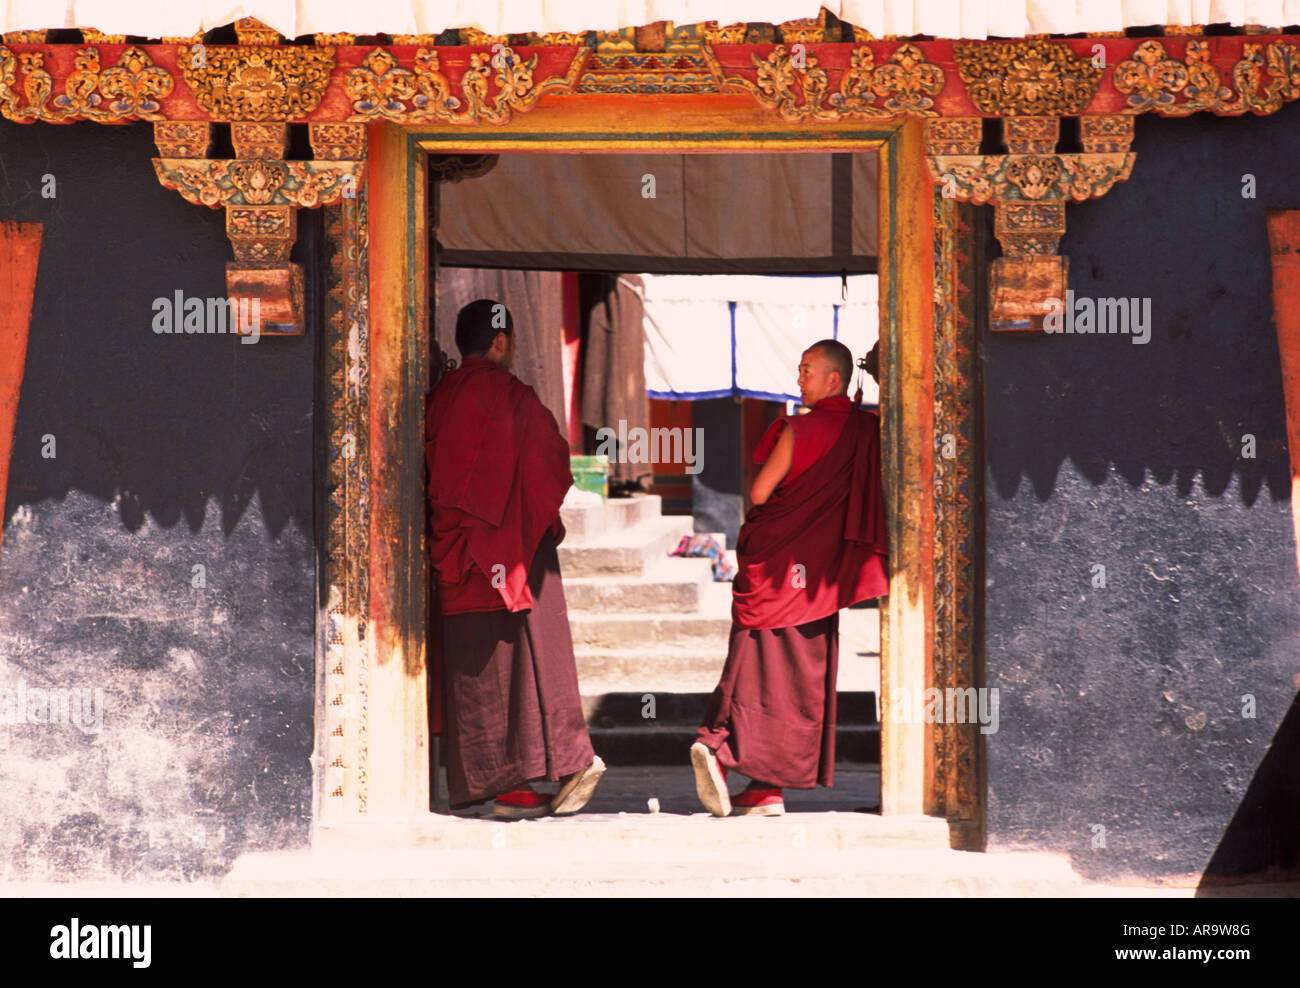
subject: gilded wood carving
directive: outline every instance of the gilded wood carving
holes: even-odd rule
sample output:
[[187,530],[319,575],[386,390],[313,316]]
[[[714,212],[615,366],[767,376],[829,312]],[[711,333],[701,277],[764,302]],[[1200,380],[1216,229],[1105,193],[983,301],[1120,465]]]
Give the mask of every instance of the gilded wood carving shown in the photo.
[[210,147],[212,124],[206,121],[159,121],[154,123],[154,139],[162,158],[201,158],[206,156]]
[[[977,574],[971,540],[980,516],[978,420],[974,413],[978,381],[976,291],[980,237],[971,208],[934,195],[934,371],[935,441],[933,503],[935,526],[934,555],[934,685],[943,690],[979,687],[983,681],[974,628]],[[961,847],[983,849],[984,792],[981,786],[982,735],[976,722],[936,724],[933,739],[935,811],[944,813]]]
[[1090,60],[1076,55],[1065,45],[1042,40],[1009,44],[956,42],[952,50],[970,101],[983,113],[993,116],[1045,116],[1075,115],[1084,111],[1096,93],[1103,71]]
[[942,69],[926,60],[920,48],[910,43],[897,46],[886,63],[877,68],[871,48],[863,45],[852,52],[848,69],[841,74],[839,88],[831,94],[829,75],[812,52],[793,52],[784,45],[776,45],[765,58],[750,55],[757,73],[756,81],[726,71],[707,42],[702,46],[706,63],[717,79],[720,91],[747,91],[765,108],[776,111],[785,121],[819,120],[828,121],[849,118],[891,118],[906,114],[936,116],[935,99],[946,83]]
[[1271,114],[1300,95],[1300,53],[1292,42],[1279,40],[1265,46],[1258,43],[1243,43],[1240,57],[1231,70],[1232,88],[1222,84],[1220,72],[1211,61],[1209,44],[1201,40],[1187,40],[1182,62],[1170,57],[1161,41],[1149,39],[1138,46],[1132,56],[1115,67],[1114,88],[1128,96],[1125,112],[1134,113],[1151,111],[1168,116],[1182,116],[1205,109],[1220,115]]
[[163,187],[178,191],[188,202],[213,207],[231,205],[286,205],[311,208],[336,202],[360,183],[365,163],[350,161],[305,161],[170,159],[156,158],[153,165]]
[[318,160],[364,160],[367,156],[366,128],[363,124],[343,123],[311,123],[309,127],[310,141],[314,157]]
[[329,267],[325,363],[328,380],[328,403],[324,417],[327,436],[329,489],[328,548],[325,565],[328,596],[324,648],[325,696],[323,813],[328,816],[367,812],[368,712],[369,659],[366,646],[369,621],[369,463],[369,353],[367,200],[364,192],[327,209],[327,233],[334,252]]
[[508,47],[498,47],[495,52],[473,53],[458,83],[462,97],[453,96],[450,82],[442,70],[437,49],[421,48],[416,52],[412,69],[406,69],[385,49],[375,49],[344,77],[344,88],[354,111],[348,120],[361,121],[381,118],[406,123],[440,121],[455,124],[508,123],[516,112],[528,111],[547,92],[573,91],[590,49],[580,48],[563,76],[553,76],[538,84],[533,76],[539,60],[536,54],[526,60]]
[[173,89],[173,80],[167,72],[155,65],[144,50],[134,45],[126,48],[112,67],[102,69],[98,48],[89,47],[78,50],[72,71],[62,80],[63,92],[56,94],[56,79],[45,67],[45,52],[38,50],[15,55],[8,47],[0,45],[0,112],[8,119],[22,123],[32,122],[63,123],[78,120],[117,122],[133,119],[162,120],[160,101]]
[[1129,177],[1135,158],[1134,152],[1104,154],[933,155],[929,159],[932,177],[941,184],[951,198],[981,204],[996,200],[1000,202],[1031,201],[1083,201],[1103,195],[1116,183]]
[[195,45],[179,49],[178,64],[197,104],[215,121],[285,121],[306,116],[318,107],[329,83],[336,50],[328,47],[223,47]]

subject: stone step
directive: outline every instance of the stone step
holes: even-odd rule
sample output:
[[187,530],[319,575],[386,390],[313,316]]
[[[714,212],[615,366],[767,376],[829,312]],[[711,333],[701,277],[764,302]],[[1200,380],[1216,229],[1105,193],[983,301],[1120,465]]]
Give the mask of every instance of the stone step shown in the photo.
[[[949,832],[945,819],[928,816],[882,816],[877,813],[843,812],[790,812],[782,818],[714,818],[702,811],[689,813],[590,813],[502,823],[494,819],[430,813],[419,817],[340,823],[320,823],[315,847],[400,848],[406,850],[437,849],[460,852],[491,849],[540,849],[623,848],[629,858],[658,849],[673,852],[696,850],[790,848],[792,834],[801,834],[806,849],[894,848],[923,847],[948,848]],[[791,791],[791,806],[797,794]]]
[[662,499],[660,495],[647,494],[626,498],[610,498],[600,502],[565,503],[561,508],[561,519],[566,529],[565,544],[588,544],[606,534],[628,529],[650,519],[662,516]]
[[705,586],[713,582],[711,561],[703,558],[664,557],[661,561],[648,562],[642,576],[610,576],[564,577],[565,599],[570,614],[590,611],[602,613],[651,612],[694,613],[701,608]]
[[716,653],[725,659],[731,631],[731,584],[710,582],[701,585],[699,609],[693,612],[657,613],[570,611],[569,618],[575,651],[640,649],[644,650],[673,649]]
[[642,576],[648,567],[665,559],[683,536],[691,533],[694,521],[688,516],[658,516],[641,521],[629,528],[601,535],[592,542],[570,544],[568,538],[557,548],[563,578],[599,576]]
[[[632,639],[617,647],[585,645],[575,640],[575,655],[582,692],[591,696],[606,693],[710,693],[716,686],[726,659],[730,626],[722,633],[722,623],[717,624],[717,638],[674,641],[669,638],[654,644]],[[840,613],[840,654],[837,686],[841,694],[879,690],[879,614],[873,609],[846,609]],[[703,612],[712,617],[729,619],[730,584],[709,584],[705,586]],[[603,635],[611,629],[601,625],[595,629]],[[584,616],[571,614],[571,622]],[[646,629],[636,626],[638,634]]]
[[721,649],[684,649],[671,647],[606,649],[575,649],[579,682],[583,692],[594,695],[624,691],[640,694],[646,692],[665,692],[676,693],[709,692],[716,686],[725,662],[726,650],[725,642]]
[[656,645],[713,649],[725,657],[731,626],[730,618],[696,613],[676,614],[617,614],[607,615],[570,612],[569,616],[575,650],[642,648]]
[[[701,723],[712,694],[711,692],[670,693],[610,692],[598,695],[585,695],[580,698],[588,727],[595,729],[630,728],[636,730],[648,727],[687,727],[693,730]],[[837,723],[844,726],[864,726],[876,724],[876,697],[873,691],[842,691],[836,693]]]
[[[937,834],[947,826],[936,817],[937,828],[924,824],[924,838],[898,838],[881,826],[861,827],[858,820],[823,824],[810,816],[870,816],[866,814],[793,814],[778,818],[676,819],[658,814],[625,829],[611,820],[604,827],[625,830],[622,842],[593,844],[580,833],[577,818],[547,818],[509,823],[459,820],[440,826],[435,845],[415,849],[384,844],[384,824],[353,824],[374,831],[364,846],[253,853],[241,856],[220,883],[220,895],[254,897],[296,896],[617,897],[820,897],[1085,896],[1092,891],[1062,855],[1037,852],[964,852],[941,846]],[[647,845],[646,838],[658,831],[664,839]],[[902,818],[893,817],[887,830],[896,832]],[[683,846],[687,831],[701,836]],[[460,829],[466,836],[451,838],[445,832]]]
[[[593,748],[610,767],[638,766],[670,766],[686,763],[690,746],[696,739],[696,726],[652,725],[648,726],[622,726],[611,728],[593,728],[589,731]],[[880,763],[880,726],[876,724],[837,724],[835,735],[835,759],[837,764],[876,765]]]

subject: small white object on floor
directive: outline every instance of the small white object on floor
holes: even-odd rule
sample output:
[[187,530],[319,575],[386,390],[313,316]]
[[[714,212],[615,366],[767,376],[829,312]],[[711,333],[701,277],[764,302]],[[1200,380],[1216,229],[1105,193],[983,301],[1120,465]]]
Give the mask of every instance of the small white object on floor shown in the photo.
[[660,812],[660,804],[658,799],[654,797],[649,798],[647,803],[650,814],[656,814]]

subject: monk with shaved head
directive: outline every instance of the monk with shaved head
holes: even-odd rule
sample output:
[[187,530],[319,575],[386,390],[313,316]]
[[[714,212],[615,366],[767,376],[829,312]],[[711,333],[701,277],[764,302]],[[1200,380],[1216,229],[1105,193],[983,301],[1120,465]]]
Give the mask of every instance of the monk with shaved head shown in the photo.
[[[691,751],[699,797],[715,816],[784,814],[783,789],[833,785],[839,609],[887,593],[885,523],[880,478],[879,419],[846,396],[854,365],[850,351],[836,340],[820,340],[803,352],[798,370],[798,385],[807,414],[783,417],[774,423],[759,443],[752,460],[763,465],[749,492],[753,503],[739,534],[728,657]],[[751,779],[745,790],[732,798],[725,783],[728,769]]]

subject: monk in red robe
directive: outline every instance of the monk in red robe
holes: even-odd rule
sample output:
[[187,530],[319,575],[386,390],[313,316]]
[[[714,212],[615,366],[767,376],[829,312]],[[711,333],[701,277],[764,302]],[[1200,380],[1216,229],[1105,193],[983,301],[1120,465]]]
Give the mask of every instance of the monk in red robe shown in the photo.
[[[572,481],[567,441],[536,393],[508,371],[515,352],[512,316],[502,303],[480,298],[458,312],[455,341],[462,355],[462,366],[446,374],[426,400],[426,422],[431,566],[437,576],[430,632],[431,721],[445,736],[450,805],[455,809],[495,798],[494,815],[510,819],[577,812],[588,801],[605,765],[593,752],[581,704],[573,649],[556,548],[565,535],[559,508]],[[554,797],[537,792],[529,783],[542,779],[561,782]]]
[[[784,813],[783,789],[833,785],[839,609],[887,593],[887,544],[881,483],[878,416],[846,397],[854,363],[846,346],[834,340],[822,340],[802,353],[798,382],[807,414],[778,419],[761,440],[752,459],[764,465],[751,487],[752,506],[741,529],[737,546],[738,572],[733,585],[732,625],[727,661],[691,751],[698,793],[706,808],[717,816]],[[734,770],[752,779],[747,789],[732,799],[726,786],[725,771]]]

